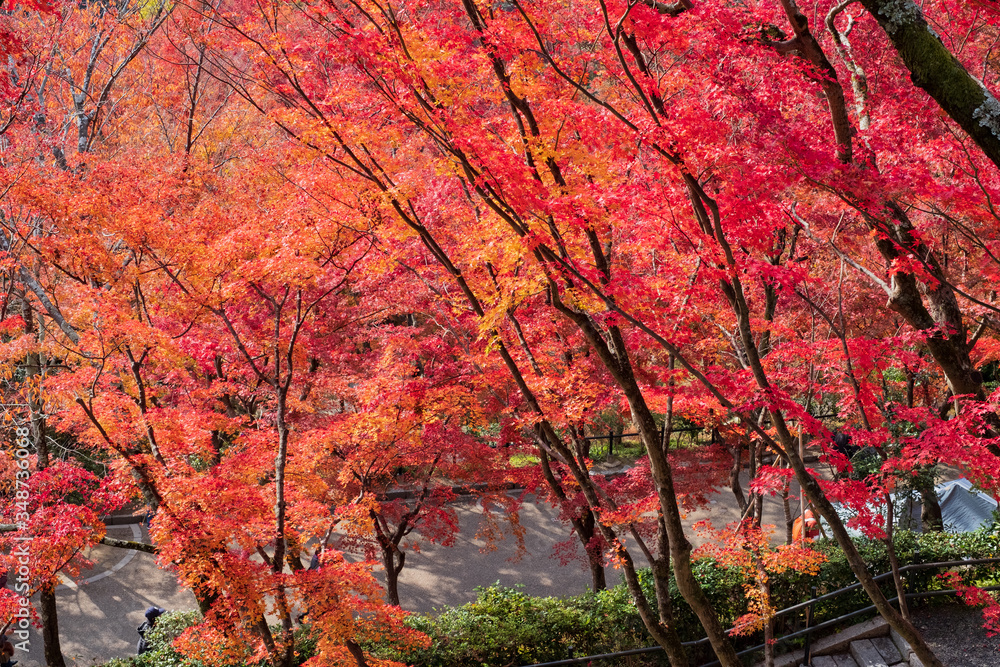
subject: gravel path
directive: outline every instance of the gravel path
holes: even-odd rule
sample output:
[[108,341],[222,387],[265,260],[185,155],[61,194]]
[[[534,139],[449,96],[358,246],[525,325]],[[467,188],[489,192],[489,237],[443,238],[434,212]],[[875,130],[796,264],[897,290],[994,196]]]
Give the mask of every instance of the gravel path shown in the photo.
[[988,637],[984,628],[981,610],[957,604],[917,608],[913,610],[913,621],[940,660],[947,667],[1000,667],[1000,636]]

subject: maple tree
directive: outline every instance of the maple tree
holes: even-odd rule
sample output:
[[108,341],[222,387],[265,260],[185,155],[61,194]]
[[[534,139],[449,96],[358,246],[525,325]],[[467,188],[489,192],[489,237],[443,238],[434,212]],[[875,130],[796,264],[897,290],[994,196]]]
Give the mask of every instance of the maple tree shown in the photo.
[[[724,665],[736,660],[690,572],[668,461],[657,452],[659,427],[633,368],[628,340],[647,336],[703,386],[719,406],[746,421],[770,447],[783,453],[814,504],[832,525],[877,606],[931,664],[935,660],[910,625],[887,605],[870,580],[817,480],[808,475],[785,413],[819,437],[830,437],[822,425],[807,418],[790,381],[814,353],[807,345],[773,347],[760,335],[793,332],[798,302],[785,322],[775,322],[774,311],[753,316],[751,306],[769,286],[787,297],[811,283],[807,267],[773,239],[790,224],[806,232],[813,250],[825,250],[862,271],[890,295],[890,306],[918,330],[954,394],[982,397],[954,290],[902,204],[894,170],[903,143],[891,131],[869,138],[855,161],[854,131],[835,69],[808,27],[808,19],[790,2],[713,10],[707,7],[599,3],[592,14],[540,12],[528,4],[488,9],[469,3],[408,9],[406,14],[373,3],[371,13],[335,5],[305,9],[312,22],[262,21],[251,30],[227,17],[220,19],[263,55],[261,67],[274,94],[284,101],[281,125],[372,186],[459,286],[530,403],[537,398],[503,336],[501,313],[536,294],[575,327],[627,400],[648,449],[679,586],[702,620]],[[664,295],[697,293],[700,318],[711,303],[715,321],[732,330],[738,372],[700,371],[683,346],[703,327]],[[848,216],[875,232],[875,246],[851,247],[856,255],[830,251],[814,218],[827,219]],[[572,468],[571,455],[540,403],[534,406],[542,446]],[[939,132],[926,164],[943,155],[973,163]],[[906,91],[878,111],[889,118],[903,106],[929,103]],[[891,269],[891,284],[864,267],[874,249]],[[362,90],[378,99],[379,137],[354,122],[372,117],[372,103]],[[648,253],[656,250],[674,266],[650,276]],[[755,401],[768,410],[774,431],[765,432],[753,418]],[[851,371],[850,394],[866,416],[862,381]],[[765,114],[776,94],[796,100],[797,106]],[[781,174],[756,156],[771,152],[788,165]],[[759,80],[765,70],[785,88],[779,93]],[[884,428],[870,422],[866,428],[873,443],[884,437]],[[262,45],[268,40],[298,45],[297,53]],[[675,641],[661,636],[674,662],[682,661]],[[877,100],[860,95],[869,124]],[[737,377],[751,378],[759,395],[735,384]],[[325,62],[324,69],[299,66],[308,57]],[[713,27],[696,30],[705,12],[711,12]],[[775,21],[784,19],[794,34],[789,39]],[[656,237],[664,222],[679,233]],[[833,132],[818,131],[824,118],[832,119]],[[576,467],[577,482],[586,487],[586,470]],[[867,40],[883,38],[869,24]],[[607,173],[626,156],[620,172]],[[504,290],[499,300],[489,282]],[[932,171],[924,177],[936,189]]]
[[[26,292],[20,295],[24,307],[48,312],[68,341],[46,340],[45,357],[59,359],[58,369],[43,386],[47,412],[55,414],[55,428],[117,455],[115,477],[119,483],[133,481],[157,516],[152,532],[163,562],[173,562],[223,628],[253,629],[276,664],[291,660],[291,605],[282,576],[288,528],[286,506],[306,505],[306,527],[314,530],[325,496],[286,502],[285,469],[297,474],[296,462],[288,463],[289,399],[298,362],[304,380],[317,369],[306,359],[327,360],[312,335],[334,344],[343,323],[329,306],[316,316],[315,305],[330,296],[345,297],[345,277],[359,257],[357,237],[346,240],[342,226],[314,231],[315,248],[286,244],[290,259],[305,253],[305,259],[287,265],[286,279],[271,275],[267,257],[245,251],[238,230],[223,226],[213,255],[173,270],[177,249],[198,250],[211,232],[205,224],[212,205],[199,210],[204,235],[193,239],[180,227],[180,236],[159,235],[151,245],[144,224],[157,205],[198,207],[198,185],[189,180],[188,197],[174,191],[158,202],[149,196],[165,170],[121,168],[92,155],[90,138],[101,135],[80,125],[75,153],[53,146],[56,170],[34,169],[27,144],[28,161],[6,166],[33,170],[38,180],[13,194],[14,204],[5,217],[10,261],[41,305]],[[329,568],[346,592],[353,586],[373,596],[363,567]],[[272,599],[286,630],[275,644],[263,616],[266,599]],[[328,629],[327,642],[355,624],[342,607]],[[137,184],[149,175],[150,190],[108,200],[121,183]],[[106,44],[100,31],[92,40],[85,80],[90,81],[96,53]],[[277,451],[272,477],[260,479],[261,462],[272,445]],[[32,492],[41,491],[44,449],[35,442],[39,454]],[[256,488],[272,495],[273,525],[268,529],[267,507]],[[252,308],[248,293],[270,305],[269,314]],[[178,164],[180,179],[195,177],[194,167]],[[214,330],[193,326],[203,317],[214,321]],[[292,408],[307,404],[308,391],[302,390]],[[282,253],[281,233],[277,231],[274,262]],[[48,531],[37,531],[46,543],[59,544]],[[181,298],[171,303],[160,298],[172,290]],[[24,346],[7,346],[14,362]],[[310,614],[320,626],[325,619],[315,607]],[[257,196],[264,191],[243,181],[246,190]],[[58,643],[46,641],[46,650],[58,655]],[[77,175],[87,159],[85,187]],[[62,311],[75,298],[82,309]],[[45,627],[54,631],[54,619],[46,619],[43,606]],[[233,294],[247,307],[229,305]],[[324,579],[310,575],[313,585],[322,587]],[[270,425],[260,436],[253,424]],[[11,215],[30,206],[30,216]],[[115,235],[117,242],[108,246],[105,234]],[[271,554],[254,545],[272,545]],[[37,267],[30,274],[19,262]],[[339,642],[358,649],[351,638]],[[300,221],[309,227],[308,213]]]
[[[152,533],[160,557],[196,592],[208,622],[185,639],[190,650],[223,632],[279,665],[291,664],[293,610],[305,607],[325,638],[320,661],[366,663],[359,641],[375,632],[419,642],[380,601],[366,568],[348,565],[332,549],[315,571],[303,568],[299,555],[340,526],[383,559],[393,602],[404,537],[414,529],[445,542],[453,529],[446,502],[453,481],[499,485],[516,473],[504,471],[505,454],[534,446],[542,476],[589,555],[594,586],[599,588],[605,552],[620,565],[643,620],[674,666],[689,664],[672,625],[666,587],[671,572],[724,666],[739,660],[693,573],[682,512],[699,490],[728,483],[758,523],[762,494],[786,491],[792,475],[831,530],[875,605],[928,665],[940,664],[906,618],[890,606],[869,575],[831,503],[851,505],[867,533],[891,538],[891,524],[868,507],[911,473],[943,459],[958,465],[980,486],[996,493],[997,409],[984,390],[982,367],[996,360],[996,191],[1000,106],[989,91],[998,74],[991,57],[1000,17],[990,3],[822,2],[807,12],[790,0],[739,3],[596,0],[590,3],[329,2],[86,5],[3,17],[20,38],[3,87],[5,268],[10,304],[24,304],[26,317],[6,320],[7,361],[33,367],[33,350],[60,363],[44,380],[44,411],[52,427],[113,458],[111,481],[136,490],[156,513]],[[649,458],[613,484],[592,472],[586,437],[607,410],[629,413]],[[838,473],[848,465],[817,413],[830,407],[853,443],[882,451],[882,472],[868,481],[825,478],[803,461],[807,439]],[[713,446],[681,451],[670,434],[680,418],[717,431]],[[654,569],[657,599],[646,600],[636,572],[641,557]],[[397,483],[413,484],[417,502],[405,505],[385,495]],[[745,449],[754,475],[748,492],[737,486]],[[766,580],[761,551],[745,563]],[[36,442],[38,476],[45,472],[43,444]],[[419,327],[386,324],[401,313]],[[283,627],[272,637],[267,613]]]
[[770,548],[767,532],[757,528],[749,527],[734,531],[722,531],[715,535],[716,539],[700,548],[700,552],[714,556],[721,565],[738,568],[742,572],[746,597],[748,602],[748,612],[735,621],[733,630],[736,635],[751,633],[763,628],[765,640],[765,662],[773,665],[774,655],[773,614],[775,610],[771,608],[770,577],[792,569],[796,571],[816,575],[824,559],[822,555],[811,550],[803,543],[786,544],[774,550]]
[[[523,533],[516,519],[518,500],[505,495],[507,484],[525,476],[509,470],[508,454],[474,432],[486,427],[478,384],[469,381],[475,374],[450,347],[441,346],[439,338],[409,315],[391,319],[370,333],[378,336],[377,347],[366,361],[362,355],[352,361],[352,370],[344,369],[346,388],[337,395],[350,406],[327,424],[326,432],[333,443],[316,466],[325,479],[340,535],[333,541],[341,550],[365,553],[381,561],[386,580],[386,597],[389,604],[400,605],[399,576],[406,562],[407,549],[419,549],[419,543],[408,538],[415,532],[425,540],[451,546],[458,530],[458,516],[450,504],[462,492],[476,492],[484,513],[485,531],[502,530],[497,515],[513,518],[511,535],[520,542]],[[364,345],[374,347],[375,340]]]
[[[79,139],[67,148],[53,143],[51,132],[26,133],[5,166],[31,174],[14,180],[4,219],[8,242],[7,262],[18,284],[17,303],[48,318],[39,320],[43,358],[57,360],[41,384],[26,387],[44,399],[51,427],[114,461],[107,481],[118,485],[120,500],[137,490],[154,518],[151,530],[157,556],[194,591],[207,618],[206,627],[189,633],[190,642],[228,638],[213,661],[267,655],[275,665],[294,660],[291,630],[296,610],[307,610],[312,625],[322,631],[323,659],[365,661],[358,643],[391,634],[405,641],[421,641],[400,625],[400,612],[386,607],[366,565],[352,565],[330,552],[315,571],[303,568],[299,556],[306,544],[328,537],[333,526],[377,533],[398,503],[370,503],[385,488],[368,455],[380,449],[388,454],[385,466],[419,466],[438,457],[425,474],[446,474],[462,484],[466,474],[496,486],[484,466],[470,467],[471,454],[482,442],[460,431],[476,425],[475,414],[440,354],[420,360],[431,406],[414,401],[418,378],[400,388],[402,413],[428,411],[394,439],[378,426],[378,400],[352,384],[369,362],[401,344],[379,334],[388,307],[379,294],[388,278],[376,276],[363,285],[352,276],[373,249],[370,220],[355,226],[328,215],[337,198],[306,197],[287,178],[294,165],[280,159],[280,149],[265,150],[267,158],[219,173],[218,166],[246,156],[229,150],[241,116],[225,105],[225,90],[199,81],[204,71],[194,55],[176,66],[189,75],[187,94],[161,97],[151,109],[133,85],[105,126],[77,124]],[[145,143],[145,154],[123,141],[135,127],[128,109],[160,118],[165,145]],[[435,498],[418,518],[447,541],[446,512]],[[88,82],[102,73],[100,30],[84,51]],[[96,525],[60,548],[76,550],[103,537]],[[25,337],[4,348],[11,364],[23,363],[26,347]],[[55,534],[31,524],[21,531],[60,546]],[[351,497],[352,471],[368,474],[359,497]],[[189,47],[166,37],[155,45],[175,55]],[[79,522],[93,521],[96,508],[83,515],[64,503],[62,510]],[[264,617],[273,611],[284,629],[274,637]],[[446,452],[419,445],[420,439],[454,445]],[[62,566],[49,554],[47,583]],[[137,74],[112,60],[114,76]],[[39,148],[53,156],[54,168],[37,157]],[[41,481],[43,447],[32,478]],[[356,341],[367,338],[380,343],[360,350]],[[182,147],[177,160],[158,151]],[[42,609],[45,631],[57,631]],[[370,415],[356,414],[367,403],[375,406]],[[122,150],[130,150],[131,163],[117,158]],[[405,448],[399,441],[417,438],[417,446]],[[58,642],[45,645],[59,660]],[[403,372],[399,360],[384,372]],[[265,136],[253,148],[267,149]]]

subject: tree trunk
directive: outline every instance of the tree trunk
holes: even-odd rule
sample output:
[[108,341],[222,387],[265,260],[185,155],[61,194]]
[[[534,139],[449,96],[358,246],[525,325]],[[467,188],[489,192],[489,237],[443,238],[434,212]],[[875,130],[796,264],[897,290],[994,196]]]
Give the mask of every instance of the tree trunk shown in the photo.
[[661,514],[658,520],[657,537],[657,555],[651,562],[651,568],[654,575],[654,582],[657,604],[657,609],[661,622],[673,626],[674,621],[672,600],[669,583],[671,578],[669,542],[664,521]]
[[595,530],[595,520],[594,513],[588,508],[577,531],[585,549],[592,580],[592,590],[596,592],[606,590],[607,586],[606,575],[603,560],[603,554],[599,548],[595,548],[594,541],[600,539]]
[[879,588],[862,557],[850,537],[842,521],[816,480],[809,474],[803,462],[793,450],[789,448],[789,456],[798,481],[815,509],[827,522],[834,536],[844,553],[849,565],[879,613],[908,643],[925,667],[944,667],[915,627],[891,606]]
[[744,493],[740,480],[740,474],[742,471],[742,458],[743,444],[741,440],[735,440],[732,450],[733,456],[733,463],[729,476],[730,488],[738,504],[741,514],[746,512],[748,505],[748,501]]
[[[597,535],[595,518],[592,510],[588,507],[583,517],[571,517],[570,521],[583,547],[591,573],[593,591],[606,590],[606,577],[603,562],[603,553],[594,550],[592,544]],[[565,510],[569,508],[568,498],[554,472],[548,454],[539,446],[538,451],[543,475],[550,490]]]
[[913,84],[926,91],[953,120],[970,136],[996,166],[1000,167],[1000,102],[984,87],[982,83],[968,72],[928,25],[920,8],[911,0],[860,0],[862,4],[884,30],[910,73]]
[[202,616],[207,616],[211,610],[212,607],[219,597],[218,594],[212,591],[207,577],[201,577],[201,583],[193,584],[192,590],[197,602],[199,610]]
[[[763,455],[765,448],[764,443],[754,438],[751,443],[749,479],[753,480],[756,477],[760,468],[763,464]],[[761,527],[763,508],[763,495],[759,493],[753,493],[748,500],[751,504],[750,517],[752,526],[759,529]]]
[[[809,472],[799,454],[797,439],[792,436],[781,411],[771,409],[770,413],[772,422],[785,455],[793,470],[801,488],[813,507],[827,521],[851,568],[881,616],[907,641],[925,667],[944,667],[913,625],[899,614],[889,603],[878,587],[840,518],[818,482]],[[761,390],[769,391],[771,387],[760,359],[756,354],[749,310],[738,275],[733,275],[731,282],[721,281],[721,286],[731,304],[738,321],[740,334],[755,381]],[[713,215],[717,240],[726,250],[728,263],[735,264],[731,250],[725,237],[713,202]]]
[[256,632],[261,639],[269,655],[272,656],[272,663],[275,667],[279,667],[275,660],[274,656],[278,655],[278,648],[275,642],[265,617],[260,614],[250,625]]
[[785,523],[785,545],[791,545],[793,541],[794,524],[794,520],[792,516],[789,498],[789,491],[790,481],[786,479],[783,484],[781,494]]
[[286,563],[291,571],[296,572],[305,568],[301,560],[301,545],[297,535],[288,534],[286,537],[287,549],[285,557]]
[[39,592],[39,614],[42,625],[42,632],[45,660],[48,667],[67,667],[61,649],[57,617],[57,608],[55,591],[54,587],[43,587]]
[[[774,628],[775,624],[773,615],[770,615],[765,621],[764,630],[764,667],[774,667],[775,654],[774,647]],[[758,588],[768,608],[770,608],[770,588],[768,575],[758,554],[755,550],[752,555],[753,561],[756,571]]]
[[886,503],[886,537],[885,541],[895,588],[899,599],[899,606],[902,617],[908,621],[910,619],[908,607],[905,595],[905,588],[900,573],[898,560],[895,549],[894,540],[894,525],[895,521],[894,504],[889,494],[885,494],[884,498]]
[[398,589],[399,576],[404,566],[405,560],[405,553],[394,544],[382,548],[382,558],[386,576],[386,582],[387,600],[391,605],[400,606],[400,601]]
[[[687,667],[689,663],[683,647],[673,625],[666,624],[656,618],[639,580],[634,561],[627,549],[622,548],[617,550],[619,562],[627,588],[635,604],[640,617],[651,636],[664,650],[672,667]],[[578,467],[570,466],[570,470],[591,509],[602,507],[601,500],[592,481],[584,470]],[[536,427],[537,437],[555,447],[560,443],[559,438],[548,422],[542,421]],[[533,395],[509,355],[504,355],[505,361],[512,372],[526,398],[537,406]],[[613,530],[599,521],[595,521],[595,525],[605,541],[612,546],[620,543]],[[563,447],[564,455],[571,456],[567,448]],[[536,412],[541,413],[540,409],[535,407]],[[501,347],[501,353],[506,351]]]
[[941,507],[932,481],[930,484],[921,484],[918,490],[921,495],[921,521],[923,532],[943,532],[943,519]]
[[[672,614],[664,618],[662,614],[665,609],[669,609],[669,594],[669,586],[665,587],[668,592],[666,598],[662,599],[657,594],[658,610],[661,614],[659,621],[653,614],[638,578],[637,571],[629,553],[622,549],[620,557],[624,576],[627,588],[634,601],[645,626],[654,640],[662,647],[667,654],[671,667],[688,667],[689,663],[684,649],[677,635],[675,626],[671,622]],[[664,563],[669,564],[668,560],[664,559]]]
[[[880,614],[910,645],[925,667],[944,667],[915,627],[890,605],[874,580],[867,566],[850,537],[842,521],[816,479],[809,472],[799,454],[797,439],[792,436],[780,411],[771,410],[771,419],[787,459],[793,470],[801,488],[813,507],[827,522],[834,536],[844,553],[849,565]],[[765,390],[770,389],[770,384],[753,346],[749,314],[738,278],[733,278],[733,282],[729,287],[728,293],[738,318],[741,335],[758,386]]]
[[363,652],[360,646],[356,643],[348,639],[345,644],[350,654],[355,660],[358,667],[370,667],[366,660]]
[[650,462],[650,467],[667,533],[676,584],[685,600],[699,618],[720,664],[724,667],[741,667],[741,663],[718,616],[693,573],[690,556],[692,547],[685,535],[673,483],[671,465],[661,446],[661,432],[634,376],[624,340],[616,326],[608,327],[609,342],[588,314],[577,311],[563,303],[555,289],[550,289],[554,306],[579,328],[612,376],[628,403]]
[[[592,511],[603,507],[601,498],[586,469],[576,464],[572,453],[549,420],[497,329],[490,329],[491,338],[496,341],[495,348],[509,371],[532,413],[540,418],[535,427],[540,452],[549,448],[563,458]],[[618,554],[627,586],[645,626],[654,640],[663,647],[673,667],[686,667],[688,662],[675,628],[662,625],[657,621],[641,587],[632,558],[627,549],[621,548]],[[399,202],[393,201],[393,208],[405,223],[420,235],[422,241],[455,280],[466,297],[473,311],[482,321],[486,321],[486,313],[474,291],[461,272],[442,251],[428,230],[408,215]],[[620,542],[612,529],[598,520],[596,524],[604,540],[612,547]],[[739,663],[729,660],[728,654],[723,665],[736,667]],[[649,415],[654,430],[643,439],[658,433],[655,422]],[[677,567],[690,567],[689,559],[685,559],[685,563]],[[598,334],[606,356],[607,346]],[[684,538],[684,542],[689,552],[690,546]],[[714,627],[711,635],[718,637]],[[675,548],[671,535],[671,550]],[[587,315],[577,314],[588,321]],[[555,301],[559,294],[552,292]],[[652,451],[660,451],[654,445]],[[676,513],[676,497],[673,505]],[[719,625],[713,613],[715,625]],[[683,540],[683,530],[679,534]]]
[[[37,392],[34,388],[29,388],[28,397],[32,442],[37,455],[37,469],[40,473],[49,466],[49,455],[46,437],[46,426],[44,416],[44,402],[41,396],[41,382],[43,374],[41,353],[31,352],[26,359],[26,380],[38,379],[39,385]],[[54,581],[42,581],[39,593],[39,612],[42,628],[45,661],[49,667],[65,667],[65,661],[61,651]],[[36,327],[34,313],[29,305],[24,300],[22,310],[24,322],[24,331],[38,340],[42,337]],[[52,573],[53,580],[57,573]]]
[[[283,377],[280,363],[279,344],[276,336],[274,343],[274,390],[277,404],[275,412],[275,423],[278,433],[278,445],[274,460],[274,555],[271,560],[271,573],[277,577],[282,575],[285,564],[285,555],[288,551],[287,530],[287,517],[288,507],[285,498],[285,469],[288,463],[288,442],[290,431],[286,418],[288,413],[288,391],[292,384],[293,371],[291,349],[286,357],[286,364]],[[295,643],[292,613],[284,583],[279,582],[274,591],[275,608],[281,623],[281,638],[276,644],[272,641],[270,628],[263,622],[261,629],[261,636],[268,648],[274,667],[291,667],[295,662]],[[275,306],[274,313],[276,320],[280,321],[281,311]]]
[[953,396],[970,395],[979,400],[983,400],[982,378],[971,359],[966,325],[955,294],[942,267],[934,254],[916,235],[916,230],[903,208],[894,201],[884,200],[878,214],[864,208],[858,208],[875,235],[875,244],[888,267],[910,255],[922,258],[927,273],[936,284],[923,290],[914,273],[900,272],[892,273],[888,308],[900,314],[914,329],[925,333],[925,343],[934,360],[945,376]]
[[[285,469],[287,465],[289,429],[285,420],[287,408],[287,392],[291,382],[291,366],[286,371],[288,377],[284,383],[276,386],[277,401],[276,420],[278,435],[278,445],[275,461],[275,503],[274,508],[275,522],[274,555],[272,561],[273,574],[278,575],[282,573],[287,549],[286,533]],[[294,663],[293,619],[287,601],[284,585],[279,584],[274,594],[282,626],[280,646],[272,644],[269,649],[274,667],[291,667]],[[271,635],[266,623],[263,623],[261,633],[266,645]],[[276,361],[276,378],[278,369]],[[275,351],[277,356],[277,345]]]

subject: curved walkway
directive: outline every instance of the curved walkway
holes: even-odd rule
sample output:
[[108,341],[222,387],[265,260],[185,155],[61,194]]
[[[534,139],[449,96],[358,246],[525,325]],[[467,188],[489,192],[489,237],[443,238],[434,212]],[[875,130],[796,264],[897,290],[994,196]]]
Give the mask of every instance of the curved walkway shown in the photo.
[[[520,519],[525,531],[525,552],[519,555],[512,539],[496,540],[492,545],[478,534],[482,526],[481,508],[471,499],[455,503],[461,529],[452,548],[421,542],[420,552],[410,551],[399,583],[402,608],[412,611],[425,611],[475,600],[475,588],[499,582],[508,586],[521,585],[530,595],[573,595],[589,589],[590,574],[581,558],[564,565],[553,554],[554,546],[562,541],[579,554],[579,547],[555,509],[545,504],[524,503]],[[57,595],[62,647],[66,660],[85,667],[113,658],[135,654],[136,629],[143,619],[143,611],[152,604],[172,610],[197,608],[193,594],[180,587],[172,574],[158,568],[153,555],[99,545],[88,556],[96,565],[79,581],[58,586]],[[720,525],[739,519],[739,511],[730,491],[712,495],[711,505],[687,516],[688,524],[708,518]],[[33,667],[44,664],[41,637],[32,629],[29,654],[18,653],[19,667]],[[109,536],[125,539],[145,538],[145,532],[139,524],[108,526]],[[766,519],[777,523],[782,515],[778,501],[767,501]],[[618,582],[618,571],[611,567],[607,569],[609,586]]]

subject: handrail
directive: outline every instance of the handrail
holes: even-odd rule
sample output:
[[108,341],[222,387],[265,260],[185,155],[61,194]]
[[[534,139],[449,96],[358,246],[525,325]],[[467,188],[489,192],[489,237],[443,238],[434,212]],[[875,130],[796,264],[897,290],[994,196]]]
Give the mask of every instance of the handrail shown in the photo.
[[[911,571],[939,567],[952,567],[1000,562],[1000,558],[993,558],[989,559],[976,559],[910,564],[899,568],[900,574]],[[861,583],[856,583],[784,609],[774,613],[775,618],[782,615],[803,609],[814,603],[825,601],[843,593],[863,588]],[[894,573],[890,571],[873,577],[873,581],[881,581],[892,577]]]
[[[778,643],[808,635],[837,625],[850,618],[872,612],[877,610],[874,604],[870,606],[857,610],[814,626],[785,635],[774,641]],[[933,597],[945,595],[954,595],[959,592],[954,589],[930,591],[919,593],[908,593],[904,595],[908,599],[917,599],[923,597]],[[761,644],[739,652],[737,656],[747,655],[763,649],[765,645]],[[720,664],[718,660],[698,666],[702,667],[716,667]],[[986,591],[993,591],[1000,590],[1000,585],[981,588]],[[899,597],[897,596],[887,600],[889,604],[898,603]]]
[[[587,663],[596,660],[602,660],[663,651],[661,645],[611,653],[593,655],[534,664],[524,667],[557,667]],[[876,606],[872,605],[810,627],[774,639],[774,643],[780,643],[832,627],[850,618],[874,611]],[[987,558],[910,564],[899,568],[900,573],[924,569],[964,566],[992,563],[1000,563],[1000,558]],[[773,618],[800,610],[814,604],[860,588],[862,584],[856,583],[775,612]],[[905,599],[913,599],[946,595],[955,595],[957,591],[950,589],[939,591],[928,591],[917,593],[905,593]],[[710,640],[706,637],[701,639],[682,643],[685,648],[706,644]],[[736,656],[743,656],[759,651],[764,648],[763,644],[738,652]],[[880,581],[892,577],[892,571],[873,576],[873,581]],[[714,667],[720,664],[717,660],[703,665],[699,667]],[[1000,586],[992,586],[982,589],[989,591],[1000,590]],[[899,601],[897,596],[887,601],[891,604]]]
[[[691,433],[703,431],[710,432],[713,427],[697,426],[686,426],[684,427],[671,427],[671,433]],[[615,433],[612,435],[616,438],[635,437],[642,435],[638,432],[624,433],[619,434]],[[581,439],[588,440],[603,440],[608,439],[609,435],[595,435],[593,436],[586,436]],[[824,419],[837,416],[832,413],[826,414],[811,416],[816,419]]]

